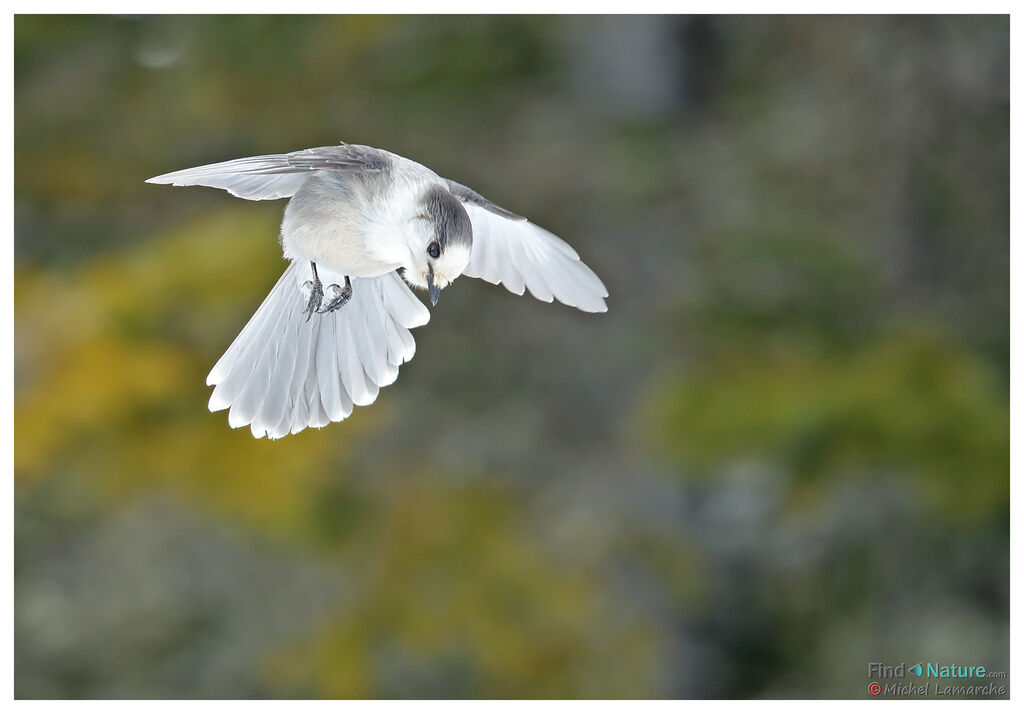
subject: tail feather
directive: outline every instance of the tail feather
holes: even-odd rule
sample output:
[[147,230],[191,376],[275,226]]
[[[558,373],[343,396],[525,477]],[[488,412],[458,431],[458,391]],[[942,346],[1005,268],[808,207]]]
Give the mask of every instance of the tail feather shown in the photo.
[[[237,402],[248,387],[250,380],[266,348],[274,344],[271,339],[277,324],[281,323],[284,311],[287,307],[286,301],[281,299],[284,286],[283,280],[278,283],[242,333],[238,337],[207,378],[207,383],[216,385],[210,400],[209,408],[213,411],[226,408]],[[222,376],[216,377],[214,371]]]
[[[288,434],[290,427],[290,414],[292,406],[291,382],[296,367],[297,349],[280,350],[274,372],[257,415],[251,421],[253,435],[258,438],[265,432],[272,436]],[[290,311],[280,327],[282,332],[281,343],[296,345],[298,341],[300,321]],[[299,310],[293,304],[289,310]]]
[[316,358],[318,385],[328,419],[337,421],[346,417],[341,400],[341,390],[340,379],[333,347],[336,342],[336,326],[334,321],[329,321],[321,327],[321,338],[318,342],[318,348]]
[[355,404],[359,406],[365,406],[372,403],[377,395],[376,385],[368,385],[356,347],[356,338],[351,319],[344,322],[344,333],[338,342],[339,355],[342,355],[341,375],[345,385]]
[[[381,387],[391,384],[397,377],[399,366],[413,357],[416,345],[409,330],[427,322],[430,314],[395,272],[374,278],[352,278],[353,297],[342,309],[306,318],[300,285],[312,276],[309,268],[295,262],[288,267],[254,315],[213,368],[206,381],[215,388],[208,404],[212,412],[229,408],[229,424],[234,428],[249,425],[254,436],[275,438],[348,418],[355,405],[366,406],[375,400]],[[345,279],[321,268],[319,272],[324,284],[341,283]]]

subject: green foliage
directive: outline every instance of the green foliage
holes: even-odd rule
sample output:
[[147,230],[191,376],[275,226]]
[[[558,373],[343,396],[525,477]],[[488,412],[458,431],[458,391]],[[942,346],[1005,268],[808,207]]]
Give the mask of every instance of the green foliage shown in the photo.
[[658,450],[686,473],[712,478],[724,462],[754,458],[764,460],[804,481],[880,472],[911,478],[919,498],[954,522],[976,522],[1004,511],[1008,507],[1009,419],[1004,386],[984,365],[938,339],[912,334],[876,341],[849,353],[826,351],[780,355],[761,352],[741,356],[701,373],[670,380],[659,388],[647,420]]

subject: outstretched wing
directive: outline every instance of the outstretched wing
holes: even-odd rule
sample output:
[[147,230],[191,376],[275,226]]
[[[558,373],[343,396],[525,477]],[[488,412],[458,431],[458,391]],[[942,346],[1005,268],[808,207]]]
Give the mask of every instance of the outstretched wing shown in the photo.
[[511,292],[521,296],[527,288],[533,296],[545,302],[558,301],[586,312],[606,312],[607,289],[595,273],[581,261],[575,250],[567,243],[553,234],[492,202],[467,187],[448,180],[449,188],[463,203],[473,225],[473,246],[469,263],[462,275],[481,279],[494,284],[502,284]]
[[327,171],[384,172],[390,167],[391,161],[385,152],[367,146],[343,144],[338,146],[319,147],[287,153],[243,158],[178,171],[147,179],[148,183],[187,186],[199,185],[223,189],[238,197],[251,200],[265,200],[291,197],[313,171]]
[[[293,263],[288,267],[266,299],[208,375],[207,384],[216,386],[208,404],[211,411],[230,409],[228,419],[233,428],[249,425],[254,436],[276,438],[311,427],[321,427],[349,416],[355,407],[374,403],[380,388],[395,382],[400,365],[414,357],[416,343],[408,330],[426,323],[430,314],[395,271],[375,278],[351,278],[353,291],[350,301],[338,310],[305,318],[301,285],[313,275],[307,264]],[[318,273],[325,286],[334,283],[343,284],[344,278],[319,266]]]

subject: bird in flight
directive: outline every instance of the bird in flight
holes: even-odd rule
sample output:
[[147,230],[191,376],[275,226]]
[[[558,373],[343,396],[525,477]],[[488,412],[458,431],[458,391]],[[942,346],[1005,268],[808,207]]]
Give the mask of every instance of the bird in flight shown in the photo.
[[233,428],[249,425],[254,436],[276,438],[347,418],[355,407],[372,404],[380,388],[396,381],[399,366],[413,357],[416,345],[409,330],[427,323],[430,314],[408,286],[426,290],[432,306],[437,304],[440,291],[462,274],[502,285],[519,296],[526,290],[542,301],[556,300],[586,312],[606,312],[607,289],[568,243],[460,184],[444,179],[423,165],[384,150],[344,143],[340,145],[238,159],[178,171],[147,179],[147,183],[222,188],[238,198],[253,200],[288,199],[279,236],[285,258],[291,262],[272,290],[206,378],[214,389],[209,402],[210,411],[229,409],[228,420]]

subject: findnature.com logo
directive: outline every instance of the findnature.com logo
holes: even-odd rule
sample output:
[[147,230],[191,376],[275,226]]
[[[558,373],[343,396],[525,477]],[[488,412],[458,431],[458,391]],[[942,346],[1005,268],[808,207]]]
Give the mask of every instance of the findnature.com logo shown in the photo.
[[[905,663],[893,665],[876,662],[868,662],[868,679],[872,680],[868,686],[868,692],[872,696],[922,697],[1001,697],[1006,695],[1006,687],[995,682],[982,682],[976,681],[1005,678],[1007,673],[990,671],[985,666],[935,663],[923,661],[908,667]],[[921,681],[907,680],[908,674]],[[954,680],[975,680],[968,683]],[[898,680],[884,682],[877,680]]]

